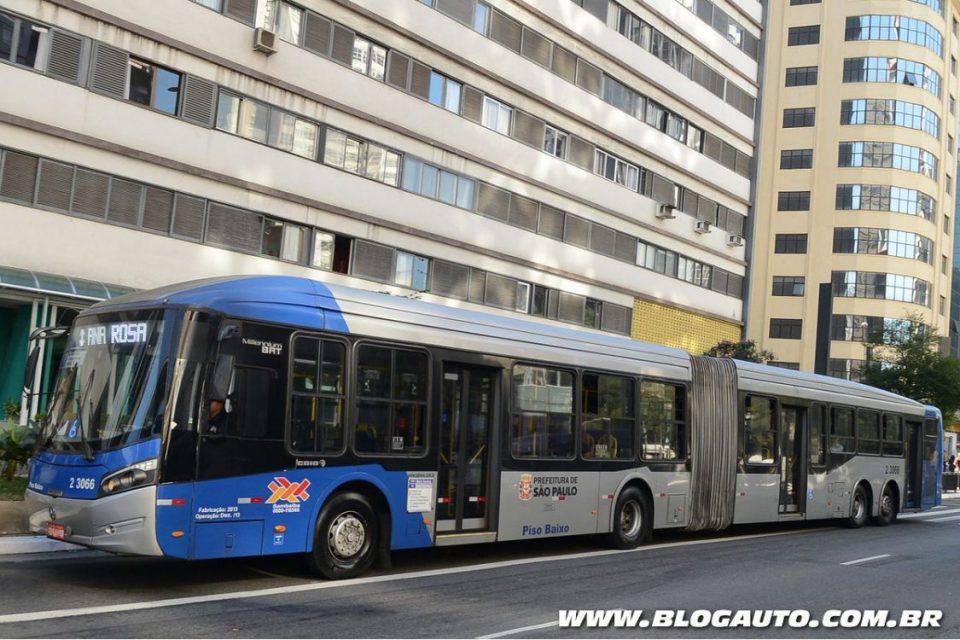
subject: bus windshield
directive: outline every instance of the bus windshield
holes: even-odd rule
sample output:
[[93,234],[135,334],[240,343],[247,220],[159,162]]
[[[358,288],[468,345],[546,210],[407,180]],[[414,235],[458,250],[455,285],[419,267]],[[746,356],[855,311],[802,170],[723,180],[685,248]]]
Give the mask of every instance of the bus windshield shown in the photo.
[[172,312],[159,310],[139,310],[78,317],[73,328],[63,357],[54,395],[41,440],[41,449],[85,454],[90,459],[93,453],[129,445],[161,434],[166,399],[172,348],[176,342],[174,330],[180,321]]

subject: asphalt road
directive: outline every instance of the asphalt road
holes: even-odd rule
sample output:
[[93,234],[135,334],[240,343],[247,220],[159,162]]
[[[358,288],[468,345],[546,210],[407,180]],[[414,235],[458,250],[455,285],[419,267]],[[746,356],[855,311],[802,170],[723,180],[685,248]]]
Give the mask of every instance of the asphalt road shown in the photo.
[[[351,581],[325,582],[312,578],[296,558],[198,562],[194,563],[110,556],[92,552],[0,557],[0,637],[271,637],[402,637],[413,638],[508,637],[960,637],[959,578],[960,507],[960,502],[892,526],[850,530],[823,523],[740,528],[714,535],[658,534],[654,545],[627,552],[611,552],[582,538],[396,553],[394,569]],[[921,629],[889,628],[601,628],[558,628],[558,609],[643,609],[648,620],[656,609],[694,611],[732,609],[805,609],[817,620],[828,610],[887,609],[895,619],[903,609],[943,611],[940,627]]]

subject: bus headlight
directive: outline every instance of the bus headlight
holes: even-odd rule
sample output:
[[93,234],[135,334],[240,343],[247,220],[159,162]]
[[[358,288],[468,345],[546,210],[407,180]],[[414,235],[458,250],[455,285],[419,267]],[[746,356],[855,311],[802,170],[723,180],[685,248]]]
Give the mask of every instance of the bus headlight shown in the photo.
[[158,462],[156,458],[142,461],[120,470],[103,478],[100,484],[100,496],[106,496],[156,482]]

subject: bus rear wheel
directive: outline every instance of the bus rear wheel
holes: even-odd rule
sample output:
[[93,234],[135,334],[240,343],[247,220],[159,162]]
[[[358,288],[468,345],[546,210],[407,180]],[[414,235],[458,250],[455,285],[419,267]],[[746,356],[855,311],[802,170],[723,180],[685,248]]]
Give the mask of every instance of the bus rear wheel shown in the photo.
[[858,485],[854,491],[851,513],[847,521],[847,525],[852,528],[860,528],[865,524],[869,516],[869,512],[866,493],[862,486]]
[[323,508],[317,522],[312,551],[307,553],[307,562],[312,571],[328,579],[342,579],[356,577],[368,569],[374,561],[378,546],[379,524],[376,513],[366,497],[359,493],[349,492],[335,495]]
[[893,490],[888,484],[882,492],[878,508],[878,514],[872,518],[874,524],[880,526],[884,526],[892,523],[896,520],[898,508]]
[[621,549],[632,549],[650,540],[652,532],[652,509],[648,497],[636,487],[628,487],[621,494],[616,504],[613,525],[613,531],[606,537],[610,546]]

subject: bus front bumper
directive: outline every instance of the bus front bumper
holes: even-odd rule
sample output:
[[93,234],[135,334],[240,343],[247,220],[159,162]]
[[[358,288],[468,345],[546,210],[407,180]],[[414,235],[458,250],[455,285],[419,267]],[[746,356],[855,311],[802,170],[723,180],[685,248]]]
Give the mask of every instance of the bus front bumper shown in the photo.
[[57,498],[28,489],[25,494],[30,531],[107,552],[152,556],[163,555],[156,538],[156,486],[150,486],[92,500]]

